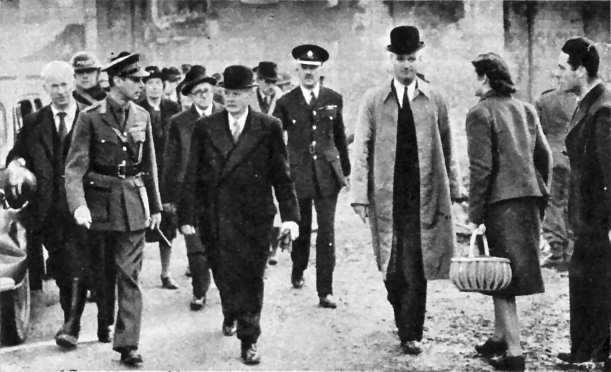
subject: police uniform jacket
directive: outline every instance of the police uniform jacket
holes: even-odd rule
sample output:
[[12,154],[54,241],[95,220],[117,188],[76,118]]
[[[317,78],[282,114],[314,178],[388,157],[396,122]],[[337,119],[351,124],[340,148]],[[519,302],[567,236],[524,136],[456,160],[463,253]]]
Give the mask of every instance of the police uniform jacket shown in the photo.
[[107,98],[98,104],[90,107],[79,115],[74,129],[73,142],[66,160],[66,187],[69,210],[72,214],[79,206],[88,205],[92,216],[92,230],[116,231],[137,231],[148,228],[150,214],[158,213],[162,210],[158,184],[157,167],[150,118],[145,109],[131,102],[128,105],[128,112],[124,127],[118,120],[115,106],[110,103],[111,98]]
[[[162,178],[162,187],[165,191],[165,197],[164,202],[171,203],[176,203],[181,192],[189,160],[192,135],[195,123],[200,117],[195,107],[192,105],[189,109],[170,118],[170,121],[167,146],[163,158],[165,171]],[[222,111],[222,106],[217,103],[213,103],[212,114]]]
[[288,135],[288,147],[291,174],[294,180],[297,194],[299,198],[308,198],[318,196],[328,196],[338,193],[341,187],[346,184],[345,178],[350,174],[350,164],[348,154],[344,123],[342,117],[342,96],[333,90],[320,86],[319,97],[311,104],[307,103],[299,86],[279,98],[273,115],[279,118]]
[[535,105],[541,124],[543,131],[546,136],[552,151],[554,163],[554,167],[560,165],[568,169],[568,159],[566,155],[562,153],[565,148],[564,142],[569,129],[569,123],[577,105],[577,98],[575,94],[569,92],[565,92],[554,89],[545,92],[536,100]]

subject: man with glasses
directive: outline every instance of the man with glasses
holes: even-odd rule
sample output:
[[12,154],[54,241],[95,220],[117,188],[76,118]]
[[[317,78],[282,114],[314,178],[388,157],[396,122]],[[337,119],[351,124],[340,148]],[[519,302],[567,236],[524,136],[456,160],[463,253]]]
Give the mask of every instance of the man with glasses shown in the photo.
[[288,137],[288,150],[292,176],[294,180],[301,214],[300,231],[300,238],[295,241],[291,255],[293,263],[291,281],[294,288],[301,288],[304,284],[303,272],[307,268],[310,250],[310,240],[312,228],[312,203],[316,209],[318,229],[316,241],[316,287],[319,298],[319,306],[326,308],[337,308],[333,295],[332,283],[335,259],[334,219],[338,195],[341,188],[346,185],[350,169],[345,131],[342,115],[343,99],[339,93],[320,85],[320,76],[323,63],[329,58],[328,52],[320,46],[305,44],[294,48],[291,53],[298,63],[297,72],[301,82],[300,86],[287,93],[278,100],[273,114],[281,120]]
[[[107,271],[98,274],[96,279],[98,301],[107,301],[110,310],[114,301],[115,286],[118,287],[118,311],[114,336],[113,349],[121,354],[121,362],[129,366],[142,364],[142,358],[137,351],[139,342],[142,307],[142,296],[139,286],[139,273],[141,269],[146,228],[159,229],[162,207],[159,192],[156,161],[150,117],[144,109],[133,103],[140,98],[143,87],[142,78],[148,75],[138,65],[139,55],[121,51],[103,70],[108,72],[111,87],[108,97],[80,114],[75,125],[73,143],[66,160],[65,181],[69,209],[77,224],[90,230],[89,235],[92,252],[97,249],[105,253],[103,259]],[[99,317],[109,319],[114,315],[102,312]]]
[[[181,85],[181,94],[188,97],[192,104],[189,109],[171,118],[168,139],[168,144],[164,156],[164,169],[163,188],[166,192],[164,201],[169,204],[175,209],[179,198],[182,193],[182,188],[189,159],[192,136],[196,120],[209,116],[222,110],[221,106],[213,102],[213,96],[216,83],[215,79],[206,75],[204,66],[194,65],[187,73]],[[196,223],[193,228],[182,227],[181,232],[184,236],[190,273],[192,278],[192,292],[193,296],[190,305],[191,310],[196,311],[200,310],[205,306],[206,294],[210,284],[210,276],[209,265],[206,255],[206,250],[200,239],[198,232],[199,228]]]

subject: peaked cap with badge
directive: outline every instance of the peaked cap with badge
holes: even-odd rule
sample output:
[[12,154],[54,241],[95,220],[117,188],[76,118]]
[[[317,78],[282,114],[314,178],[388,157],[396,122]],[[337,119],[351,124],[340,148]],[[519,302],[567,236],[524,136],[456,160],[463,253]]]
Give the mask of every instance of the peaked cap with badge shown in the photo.
[[323,48],[317,45],[311,44],[303,44],[293,48],[292,53],[293,58],[298,62],[303,65],[310,65],[319,66],[329,59],[329,53]]
[[139,66],[140,54],[123,51],[115,55],[112,56],[109,63],[101,69],[110,75],[126,77],[126,76],[141,77],[147,77],[148,73]]

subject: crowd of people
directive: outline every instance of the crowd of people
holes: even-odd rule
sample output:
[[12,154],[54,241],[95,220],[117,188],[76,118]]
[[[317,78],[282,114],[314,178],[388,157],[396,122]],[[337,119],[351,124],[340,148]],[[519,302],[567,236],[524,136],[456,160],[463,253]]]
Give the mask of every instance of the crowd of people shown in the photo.
[[393,78],[363,94],[349,157],[341,94],[323,85],[322,66],[330,57],[326,49],[312,43],[292,48],[298,86],[291,87],[289,78],[278,73],[276,62],[262,61],[254,68],[241,65],[227,66],[222,73],[209,74],[203,65],[141,68],[139,54],[121,51],[102,67],[92,53],[79,52],[69,61],[52,61],[42,69],[43,86],[52,102],[26,117],[7,162],[11,195],[29,193],[24,176],[31,171],[38,181],[25,214],[30,251],[44,245],[49,255],[48,269],[58,285],[64,322],[54,338],[61,348],[77,347],[81,318],[88,290],[98,309],[98,341],[111,343],[125,365],[134,366],[144,362],[138,351],[143,300],[138,281],[145,242],[159,242],[161,287],[171,290],[179,288],[169,274],[173,241],[179,232],[184,236],[192,285],[191,311],[203,309],[212,277],[219,291],[223,316],[222,334],[240,338],[243,363],[259,364],[258,343],[266,266],[275,263],[276,248],[292,247],[291,285],[302,289],[310,255],[313,207],[316,211],[316,288],[320,308],[336,309],[332,280],[335,264],[335,213],[340,190],[350,183],[354,213],[370,225],[376,261],[384,280],[403,352],[412,355],[421,354],[428,280],[447,278],[455,244],[452,203],[469,201],[469,229],[487,236],[493,256],[510,259],[513,279],[504,290],[483,293],[493,298],[495,321],[494,334],[474,350],[498,369],[521,370],[525,369],[515,297],[544,292],[538,252],[542,234],[550,248],[542,266],[569,266],[571,351],[557,355],[562,364],[605,363],[609,356],[611,248],[611,176],[607,165],[611,160],[611,93],[598,76],[599,57],[595,44],[582,36],[568,39],[558,54],[558,89],[546,93],[533,105],[512,97],[516,90],[506,62],[496,53],[482,53],[473,60],[474,93],[480,99],[466,117],[470,179],[468,192],[463,186],[455,153],[446,97],[421,75],[424,44],[416,27],[400,25],[392,30],[387,48]]

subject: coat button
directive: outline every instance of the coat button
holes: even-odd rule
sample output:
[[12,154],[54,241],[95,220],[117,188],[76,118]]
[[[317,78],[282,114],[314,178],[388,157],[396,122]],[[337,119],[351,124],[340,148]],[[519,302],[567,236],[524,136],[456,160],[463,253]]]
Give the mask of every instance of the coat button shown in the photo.
[[122,132],[123,136],[127,136],[127,132],[123,132],[123,134]]
[[313,125],[312,129],[315,130],[317,129],[317,126],[315,125]]
[[328,117],[331,119],[329,120],[333,120],[333,116]]
[[313,116],[316,116],[317,115],[316,111],[313,111]]
[[105,139],[101,139],[100,142],[102,143],[106,143],[106,140]]
[[607,191],[607,187],[605,185],[603,188],[604,191]]
[[315,161],[317,159],[317,155],[314,155],[313,158]]
[[296,122],[296,120],[294,119],[292,119],[292,123],[295,124]]
[[123,151],[127,151],[127,149],[124,145],[122,148]]
[[316,145],[316,141],[312,141],[312,146],[315,146]]

